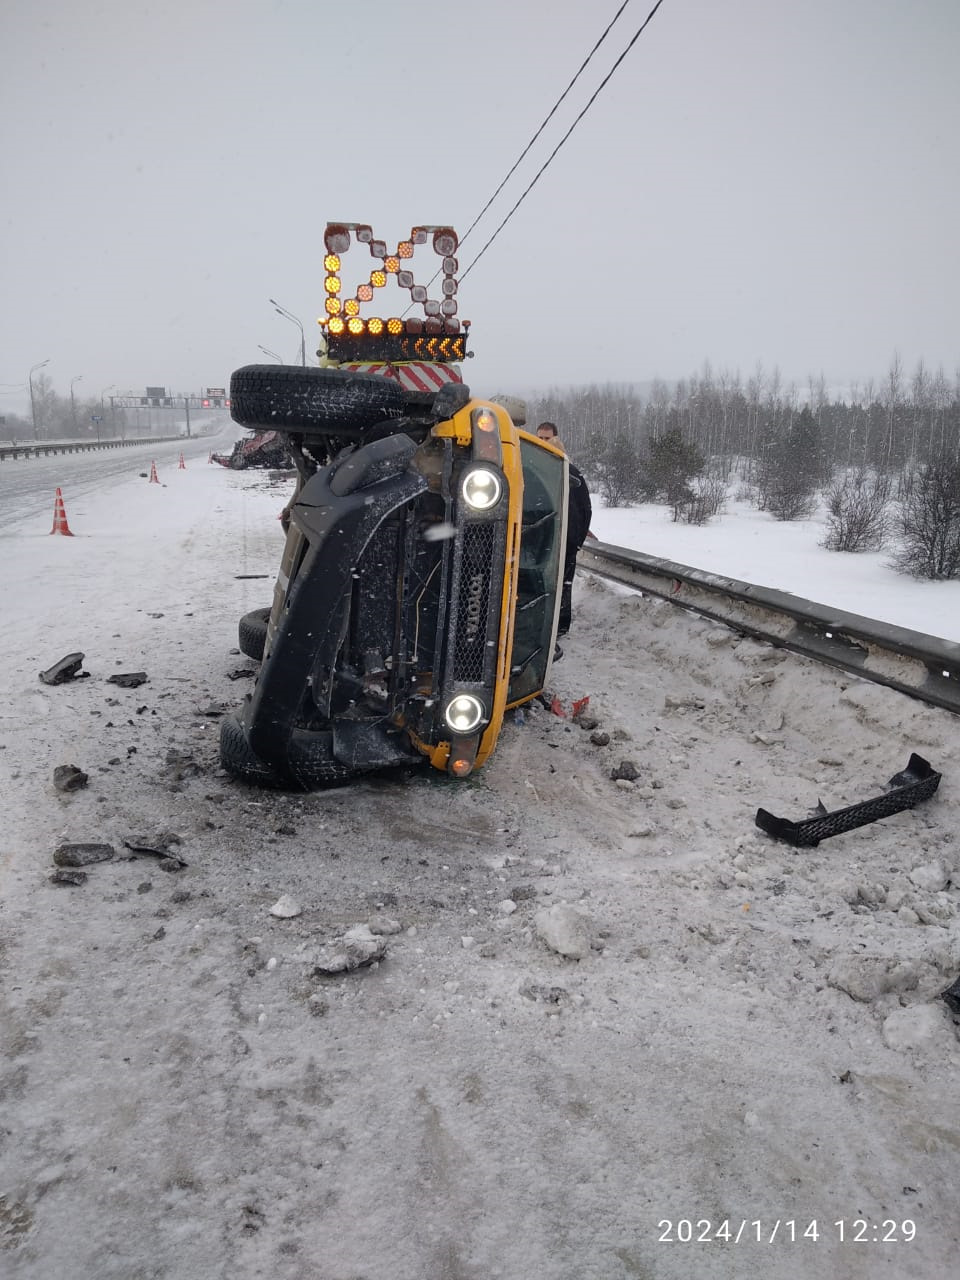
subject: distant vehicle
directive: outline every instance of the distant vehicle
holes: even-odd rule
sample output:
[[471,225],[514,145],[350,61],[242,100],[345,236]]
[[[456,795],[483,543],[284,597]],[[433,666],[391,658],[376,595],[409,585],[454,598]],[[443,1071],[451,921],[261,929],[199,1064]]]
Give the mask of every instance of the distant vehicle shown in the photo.
[[[507,712],[542,693],[554,652],[563,564],[569,469],[564,453],[524,430],[521,408],[471,397],[453,361],[464,356],[466,335],[431,350],[431,361],[410,360],[410,339],[421,335],[400,321],[374,322],[343,340],[329,326],[323,367],[256,365],[236,370],[231,381],[231,415],[244,426],[270,427],[283,435],[299,469],[298,489],[285,514],[288,531],[269,617],[248,648],[263,649],[259,677],[239,712],[222,723],[221,759],[225,768],[243,781],[260,785],[320,787],[393,766],[425,763],[461,779],[483,765],[495,748]],[[452,230],[434,230],[449,261],[457,244]],[[334,227],[334,244],[342,244],[344,227]],[[336,258],[327,227],[328,264]]]
[[282,469],[293,465],[285,437],[277,431],[262,431],[253,436],[238,440],[229,455],[215,453],[211,455],[211,460],[231,469],[240,470],[256,468]]

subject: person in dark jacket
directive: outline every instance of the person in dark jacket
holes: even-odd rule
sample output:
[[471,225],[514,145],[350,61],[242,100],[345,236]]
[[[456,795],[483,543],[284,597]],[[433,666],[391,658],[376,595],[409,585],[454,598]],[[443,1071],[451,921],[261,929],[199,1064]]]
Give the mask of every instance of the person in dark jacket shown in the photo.
[[[588,534],[592,515],[592,506],[588,488],[582,473],[572,462],[568,462],[569,470],[569,490],[564,570],[558,626],[558,635],[565,635],[569,631],[572,613],[572,587],[576,569],[577,555]],[[538,437],[563,450],[556,426],[553,422],[541,422],[536,429]]]
[[565,559],[558,626],[558,635],[565,635],[570,629],[572,608],[572,589],[577,563],[577,555],[588,534],[592,513],[592,506],[588,488],[583,475],[573,463],[569,463],[569,493]]

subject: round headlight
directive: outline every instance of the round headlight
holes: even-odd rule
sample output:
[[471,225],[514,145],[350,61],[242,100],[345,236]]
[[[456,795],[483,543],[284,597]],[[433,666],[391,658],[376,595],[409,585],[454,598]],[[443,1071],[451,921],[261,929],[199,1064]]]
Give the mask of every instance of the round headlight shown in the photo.
[[467,505],[478,511],[487,511],[497,504],[502,494],[502,483],[499,476],[493,471],[484,467],[477,467],[468,472],[462,482],[462,496]]
[[452,698],[445,708],[444,717],[449,728],[455,732],[466,734],[472,733],[481,723],[484,713],[482,704],[475,696],[467,694],[459,694]]

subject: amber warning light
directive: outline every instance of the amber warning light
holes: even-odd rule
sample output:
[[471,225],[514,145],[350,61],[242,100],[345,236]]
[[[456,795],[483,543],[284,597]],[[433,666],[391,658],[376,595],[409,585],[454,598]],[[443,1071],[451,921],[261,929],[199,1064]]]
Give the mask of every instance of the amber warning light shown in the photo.
[[[459,320],[457,298],[457,234],[451,227],[417,226],[391,253],[386,242],[375,238],[370,225],[353,223],[328,223],[324,235],[324,269],[325,315],[318,320],[326,335],[328,357],[340,361],[377,360],[425,360],[439,362],[464,360],[469,322]],[[377,290],[383,288],[392,277],[400,287],[409,291],[411,303],[423,306],[423,317],[362,317],[361,305],[373,301]],[[371,256],[379,262],[352,297],[344,297],[341,273],[342,259],[353,243],[369,246]],[[417,247],[430,241],[441,262],[440,298],[429,298],[427,286],[418,284],[408,265]]]

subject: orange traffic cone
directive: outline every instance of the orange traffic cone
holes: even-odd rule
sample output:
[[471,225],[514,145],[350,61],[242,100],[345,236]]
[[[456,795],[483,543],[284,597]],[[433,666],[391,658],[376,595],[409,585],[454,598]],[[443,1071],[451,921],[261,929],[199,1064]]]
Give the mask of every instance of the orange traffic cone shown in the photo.
[[74,536],[68,525],[60,486],[56,490],[55,500],[54,519],[51,534],[59,534],[67,536]]
[[181,451],[179,458],[178,469],[186,469],[184,457],[183,453]]
[[149,478],[149,483],[160,483],[156,469],[155,461],[151,461],[151,468]]

